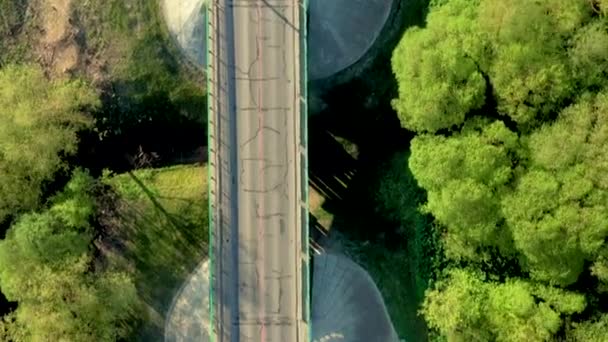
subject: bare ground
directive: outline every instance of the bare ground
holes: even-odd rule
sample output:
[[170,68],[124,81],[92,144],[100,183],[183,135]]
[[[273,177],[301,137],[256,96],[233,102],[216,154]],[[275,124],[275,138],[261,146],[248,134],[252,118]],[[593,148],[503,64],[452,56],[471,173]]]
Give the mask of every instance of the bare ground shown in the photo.
[[72,0],[40,0],[38,10],[40,13],[42,34],[37,49],[37,53],[40,57],[40,62],[52,75],[59,76],[76,70],[81,65],[81,47],[78,43],[76,38],[79,32],[78,28],[73,25],[72,14]]

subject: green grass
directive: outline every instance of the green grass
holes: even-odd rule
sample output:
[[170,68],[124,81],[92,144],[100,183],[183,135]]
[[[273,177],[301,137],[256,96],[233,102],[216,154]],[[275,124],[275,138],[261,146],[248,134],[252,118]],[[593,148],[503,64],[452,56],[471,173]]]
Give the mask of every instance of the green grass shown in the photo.
[[112,185],[121,197],[120,215],[119,220],[121,242],[125,244],[123,252],[113,258],[116,267],[129,269],[134,276],[140,297],[146,308],[147,314],[139,339],[148,341],[157,339],[162,330],[165,314],[177,289],[200,260],[207,257],[208,222],[207,187],[206,167],[194,166],[174,166],[166,168],[138,170],[130,173],[106,177],[106,182]]

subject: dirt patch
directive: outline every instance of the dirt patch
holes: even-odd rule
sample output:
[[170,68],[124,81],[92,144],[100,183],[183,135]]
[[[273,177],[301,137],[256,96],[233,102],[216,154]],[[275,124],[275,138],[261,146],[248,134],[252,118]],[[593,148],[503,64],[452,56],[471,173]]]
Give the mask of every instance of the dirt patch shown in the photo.
[[41,20],[41,31],[40,44],[38,48],[38,53],[42,65],[46,67],[50,74],[58,76],[71,72],[79,68],[81,60],[81,47],[78,43],[77,38],[79,30],[73,23],[72,16],[72,0],[40,0],[38,9]]
[[54,65],[56,71],[63,73],[74,70],[78,66],[80,58],[80,49],[76,43],[71,43],[64,47],[57,49],[55,56]]
[[69,22],[71,6],[71,0],[44,0],[41,4],[42,15],[43,19],[43,25],[44,35],[41,41],[46,44],[56,44],[67,37],[69,32],[70,26]]

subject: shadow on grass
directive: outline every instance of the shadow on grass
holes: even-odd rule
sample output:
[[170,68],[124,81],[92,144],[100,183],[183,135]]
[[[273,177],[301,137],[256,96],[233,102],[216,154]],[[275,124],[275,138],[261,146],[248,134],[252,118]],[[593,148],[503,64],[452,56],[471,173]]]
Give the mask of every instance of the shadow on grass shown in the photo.
[[[397,247],[403,242],[394,224],[389,224],[375,214],[375,187],[378,181],[378,173],[380,166],[398,151],[408,148],[412,134],[401,128],[400,122],[390,103],[392,99],[398,96],[397,83],[392,72],[391,63],[392,52],[407,28],[411,26],[424,26],[429,0],[398,1],[380,40],[381,44],[374,45],[380,51],[374,54],[375,58],[362,74],[345,83],[339,82],[340,76],[326,80],[324,85],[319,82],[313,83],[312,87],[326,88],[328,84],[332,88],[321,96],[327,106],[320,114],[309,118],[309,176],[311,185],[327,199],[322,208],[334,215],[335,225],[351,239],[370,241],[385,241],[388,247]],[[356,145],[359,153],[356,160],[348,155],[342,146],[331,135],[343,138]]]
[[[105,225],[107,230],[112,230],[110,238],[104,237],[105,244],[111,246],[110,262],[113,266],[126,269],[134,277],[139,296],[146,308],[146,316],[142,319],[143,325],[136,339],[146,341],[157,341],[162,340],[165,316],[175,293],[196,265],[207,256],[208,246],[206,242],[207,232],[207,205],[193,199],[170,199],[178,204],[179,209],[170,210],[165,202],[169,200],[158,195],[133,173],[129,172],[129,177],[141,191],[143,196],[136,200],[116,199],[118,204],[110,229]],[[179,210],[179,215],[175,212]]]

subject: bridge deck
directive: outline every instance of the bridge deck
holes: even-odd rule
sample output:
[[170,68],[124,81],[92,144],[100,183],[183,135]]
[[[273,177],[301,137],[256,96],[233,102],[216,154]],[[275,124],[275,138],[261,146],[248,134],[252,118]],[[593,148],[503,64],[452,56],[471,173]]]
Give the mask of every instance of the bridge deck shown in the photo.
[[210,51],[210,114],[212,181],[212,215],[215,235],[213,239],[213,301],[216,341],[308,342],[308,336],[305,287],[307,283],[307,247],[302,235],[303,214],[307,216],[305,190],[306,176],[301,174],[305,152],[302,147],[300,105],[300,0],[215,0],[209,11]]

